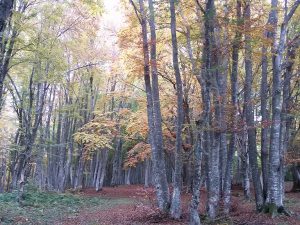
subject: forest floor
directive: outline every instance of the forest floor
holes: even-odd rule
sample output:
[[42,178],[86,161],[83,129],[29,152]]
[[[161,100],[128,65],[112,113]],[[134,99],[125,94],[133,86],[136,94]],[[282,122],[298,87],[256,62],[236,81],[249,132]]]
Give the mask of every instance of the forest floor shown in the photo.
[[[0,194],[0,224],[30,224],[37,225],[41,224],[62,225],[146,225],[154,224],[159,225],[179,225],[188,224],[188,207],[191,196],[188,194],[183,194],[183,216],[181,220],[176,221],[159,214],[155,206],[155,194],[153,188],[145,188],[139,185],[131,185],[127,186],[120,186],[115,188],[107,187],[98,193],[93,189],[86,189],[80,192],[61,194],[44,192],[28,189],[23,206],[21,207],[15,202],[16,193],[12,193]],[[206,191],[201,190],[201,200],[200,211],[202,224],[237,225],[300,225],[300,194],[287,192],[285,205],[291,214],[290,218],[281,214],[273,219],[269,214],[255,213],[255,204],[253,200],[249,201],[244,201],[242,190],[238,187],[233,187],[233,207],[229,217],[220,216],[214,223],[210,223],[205,216]],[[290,184],[287,184],[287,190],[290,190]]]
[[[191,196],[188,194],[184,194],[182,199],[183,205],[183,215],[182,219],[175,221],[160,215],[155,207],[155,196],[153,188],[144,188],[138,185],[131,185],[129,186],[121,186],[114,188],[104,188],[101,192],[97,192],[92,189],[87,189],[80,193],[81,196],[93,197],[98,196],[109,198],[113,200],[118,199],[130,199],[135,200],[130,204],[121,204],[105,210],[93,211],[88,210],[83,210],[76,216],[70,217],[57,224],[68,225],[90,225],[94,224],[113,225],[147,225],[151,224],[162,225],[179,225],[188,224],[188,207]],[[292,216],[289,217],[282,215],[273,218],[268,214],[260,213],[256,213],[255,208],[255,202],[252,200],[246,202],[243,198],[243,192],[239,187],[235,187],[233,191],[233,205],[230,217],[226,218],[221,215],[214,223],[210,223],[205,216],[206,191],[201,190],[201,198],[200,213],[202,216],[202,224],[239,225],[300,225],[300,194],[287,192],[285,205]],[[290,190],[292,184],[287,184],[287,190]]]

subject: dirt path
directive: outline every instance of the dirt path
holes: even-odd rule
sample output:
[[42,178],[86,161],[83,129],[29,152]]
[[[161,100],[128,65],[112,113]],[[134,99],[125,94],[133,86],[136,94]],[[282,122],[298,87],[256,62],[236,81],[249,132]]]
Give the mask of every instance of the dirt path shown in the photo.
[[60,223],[57,223],[57,225],[100,225],[130,225],[151,224],[155,224],[159,225],[164,224],[166,225],[171,224],[181,225],[186,224],[186,220],[178,221],[171,221],[167,218],[163,218],[159,216],[155,208],[154,203],[154,193],[152,188],[148,188],[146,189],[139,185],[132,185],[128,186],[120,186],[116,188],[105,188],[101,191],[97,192],[93,189],[87,189],[78,194],[85,196],[92,197],[99,197],[115,199],[126,198],[132,199],[132,202],[127,204],[122,204],[106,210],[82,210],[79,215],[70,217]]
[[[183,195],[183,218],[179,221],[170,220],[159,215],[156,208],[155,210],[154,193],[152,188],[145,189],[141,186],[135,185],[129,186],[122,186],[115,188],[104,188],[101,192],[97,192],[91,189],[84,190],[80,195],[92,197],[96,196],[101,197],[114,199],[117,198],[126,198],[132,199],[132,202],[127,204],[123,204],[104,210],[96,210],[98,209],[88,210],[82,209],[79,214],[66,219],[57,225],[132,225],[148,224],[165,225],[181,225],[188,223],[188,206],[190,195],[186,194]],[[244,201],[241,190],[234,190],[233,197],[233,205],[229,220],[221,217],[215,224],[271,225],[300,225],[300,194],[294,193],[287,193],[286,196],[287,200],[286,205],[293,215],[291,217],[281,216],[272,219],[269,215],[261,213],[256,213],[254,209],[254,201]],[[206,193],[202,191],[200,211],[201,216],[205,214]],[[208,223],[203,216],[202,220],[204,224],[208,224]]]

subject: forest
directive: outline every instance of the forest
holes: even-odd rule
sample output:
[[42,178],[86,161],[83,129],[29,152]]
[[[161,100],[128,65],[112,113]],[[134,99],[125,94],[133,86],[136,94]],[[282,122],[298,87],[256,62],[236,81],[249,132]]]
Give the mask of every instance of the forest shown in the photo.
[[259,225],[300,224],[300,8],[300,0],[47,0],[0,0],[0,224],[102,224],[106,225],[161,224],[232,224]]

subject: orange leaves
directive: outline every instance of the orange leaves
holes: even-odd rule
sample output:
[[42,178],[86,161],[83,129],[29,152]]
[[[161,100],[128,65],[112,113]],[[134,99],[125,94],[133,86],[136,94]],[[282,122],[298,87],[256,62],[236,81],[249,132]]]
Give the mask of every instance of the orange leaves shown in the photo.
[[151,154],[151,149],[150,144],[148,144],[144,142],[138,142],[127,154],[127,159],[125,160],[124,167],[125,169],[130,167],[134,167],[138,164],[136,163],[142,162],[146,159],[150,158]]

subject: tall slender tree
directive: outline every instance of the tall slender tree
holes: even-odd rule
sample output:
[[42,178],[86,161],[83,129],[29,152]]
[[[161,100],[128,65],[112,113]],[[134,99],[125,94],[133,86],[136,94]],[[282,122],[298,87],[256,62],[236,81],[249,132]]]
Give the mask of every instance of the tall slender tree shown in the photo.
[[269,208],[272,214],[275,213],[283,211],[283,185],[284,181],[283,172],[283,154],[281,151],[280,144],[281,136],[280,138],[281,123],[282,97],[281,99],[282,91],[281,79],[282,71],[282,61],[286,43],[287,27],[290,20],[294,14],[296,10],[300,4],[300,0],[296,0],[292,6],[289,12],[287,12],[287,1],[285,1],[285,12],[283,22],[281,26],[279,38],[279,42],[274,41],[272,51],[272,85],[272,121],[270,142],[269,165],[268,195],[267,200],[269,204]]
[[[250,166],[251,170],[255,193],[256,205],[257,210],[262,210],[263,204],[263,200],[262,189],[259,177],[259,170],[257,157],[258,157],[257,151],[256,138],[256,131],[254,117],[254,111],[252,99],[253,97],[252,85],[253,81],[253,74],[252,67],[253,63],[252,58],[252,49],[251,38],[250,34],[246,33],[245,36],[245,74],[244,99],[245,117],[246,121],[248,137],[249,157]],[[245,23],[245,27],[251,27],[251,1],[247,0],[244,11]]]
[[[238,104],[238,72],[239,52],[241,37],[241,32],[239,31],[240,27],[237,26],[235,37],[232,48],[232,69],[230,78],[231,82],[231,101],[233,109],[232,112],[232,122],[230,142],[227,157],[227,162],[225,175],[224,186],[224,211],[227,215],[230,211],[231,197],[231,191],[233,159],[236,150],[237,140],[237,136]],[[236,5],[237,25],[241,25],[241,1],[237,0]]]
[[176,81],[177,108],[176,129],[176,133],[175,156],[175,165],[174,184],[174,188],[172,197],[171,208],[171,216],[176,219],[180,218],[181,214],[181,194],[182,172],[182,157],[181,153],[182,143],[182,131],[184,119],[183,104],[183,90],[178,58],[178,48],[176,32],[176,21],[175,4],[174,0],[170,0],[171,24],[171,30],[173,57],[173,65],[175,73]]

